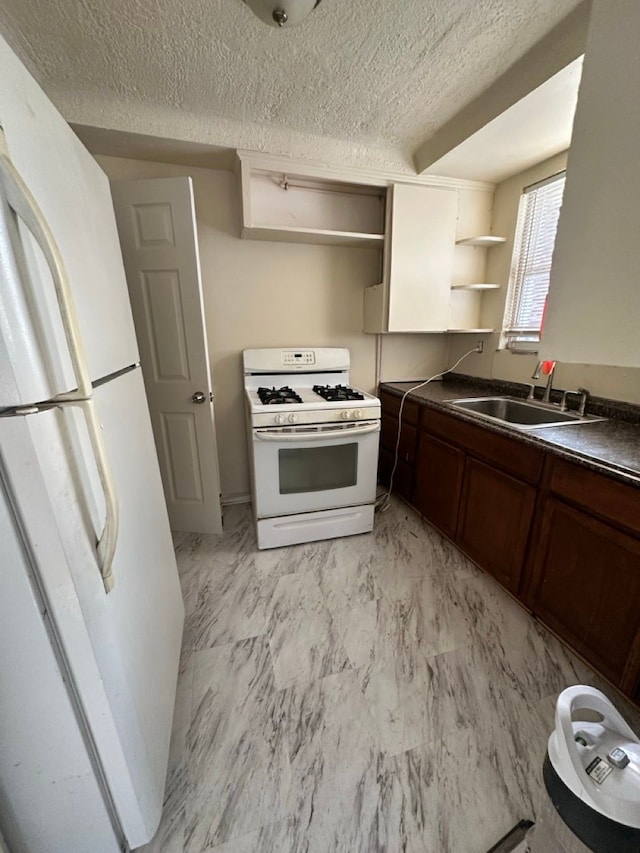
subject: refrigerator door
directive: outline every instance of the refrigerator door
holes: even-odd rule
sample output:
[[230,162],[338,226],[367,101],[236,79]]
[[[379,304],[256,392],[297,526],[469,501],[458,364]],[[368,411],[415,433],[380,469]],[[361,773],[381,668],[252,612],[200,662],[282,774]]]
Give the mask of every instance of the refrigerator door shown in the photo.
[[[48,608],[40,595],[32,570],[33,555],[28,541],[23,540],[20,519],[14,514],[11,496],[4,487],[0,460],[0,649],[0,817],[0,850],[3,837],[11,852],[46,853],[63,850],[67,853],[118,853],[121,848],[83,732],[82,721],[68,689],[64,665],[58,654],[53,628],[47,620]],[[48,531],[42,530],[40,542],[46,542],[48,561],[65,562],[59,538],[50,523]],[[51,518],[46,508],[43,517]]]
[[[183,607],[140,369],[136,368],[98,386],[94,396],[119,503],[120,525],[113,566],[115,587],[106,595],[96,558],[95,543],[104,523],[105,506],[82,409],[69,403],[32,414],[0,419],[0,437],[4,449],[6,431],[13,430],[11,445],[5,456],[11,490],[38,559],[38,569],[61,643],[124,834],[132,848],[145,843],[154,833],[161,814],[183,621]],[[52,566],[46,552],[37,547],[41,524],[30,508],[34,488],[45,491],[66,556],[66,567]],[[77,634],[86,632],[85,643]]]
[[[0,37],[0,124],[11,161],[28,187],[51,230],[63,258],[70,282],[91,380],[100,379],[139,361],[108,179],[6,43]],[[0,329],[0,407],[22,405],[48,399],[74,389],[76,385],[51,279],[42,254],[23,223],[19,227],[21,236],[12,261],[7,252],[7,236],[13,215],[4,204],[0,210]]]

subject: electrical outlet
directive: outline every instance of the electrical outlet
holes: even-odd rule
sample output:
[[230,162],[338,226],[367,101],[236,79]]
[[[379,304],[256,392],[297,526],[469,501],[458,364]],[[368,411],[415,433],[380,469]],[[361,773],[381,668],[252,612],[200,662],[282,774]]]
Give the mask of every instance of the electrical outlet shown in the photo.
[[483,353],[484,342],[482,340],[478,340],[476,346],[476,351],[479,353]]

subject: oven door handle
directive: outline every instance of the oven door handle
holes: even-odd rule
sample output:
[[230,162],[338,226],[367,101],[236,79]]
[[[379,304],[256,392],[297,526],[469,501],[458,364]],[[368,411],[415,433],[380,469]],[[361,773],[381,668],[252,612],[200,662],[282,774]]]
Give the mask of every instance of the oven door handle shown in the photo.
[[261,441],[267,441],[283,443],[296,442],[315,440],[329,440],[339,438],[350,438],[380,431],[380,422],[373,422],[361,426],[328,431],[314,431],[294,433],[286,433],[273,430],[269,431],[254,431],[254,437]]

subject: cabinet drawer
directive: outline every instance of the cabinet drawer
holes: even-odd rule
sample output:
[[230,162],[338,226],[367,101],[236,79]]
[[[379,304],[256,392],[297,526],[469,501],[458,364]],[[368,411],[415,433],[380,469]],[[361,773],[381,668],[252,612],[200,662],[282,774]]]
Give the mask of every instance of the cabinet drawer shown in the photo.
[[540,449],[491,431],[489,428],[475,425],[432,409],[424,407],[422,425],[431,433],[460,446],[476,457],[486,460],[502,470],[532,484],[536,484],[540,478],[545,454]]
[[[381,405],[383,414],[389,414],[397,418],[398,417],[402,396],[397,396],[381,389],[380,394]],[[414,425],[418,425],[420,408],[419,404],[407,397],[403,409],[402,418],[403,424],[406,423]]]
[[[415,454],[417,431],[413,425],[404,423],[404,418],[400,433],[399,452],[399,460],[412,464],[415,458]],[[381,423],[380,445],[395,454],[396,445],[398,433],[398,419],[387,415],[383,415]]]
[[554,458],[550,486],[551,490],[556,494],[640,536],[640,489],[609,478],[576,464],[559,459]]

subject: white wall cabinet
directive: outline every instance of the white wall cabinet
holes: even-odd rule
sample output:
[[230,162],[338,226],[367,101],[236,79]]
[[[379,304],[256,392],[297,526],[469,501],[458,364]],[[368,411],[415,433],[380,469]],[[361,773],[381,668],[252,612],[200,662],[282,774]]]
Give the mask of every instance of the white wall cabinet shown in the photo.
[[365,289],[364,331],[373,333],[388,332],[444,332],[448,326],[458,201],[457,189],[397,183],[389,188],[387,199],[387,237],[385,246],[384,283]]
[[640,78],[640,4],[626,0],[614,3],[594,0],[567,171],[567,178],[552,267],[546,319],[541,346],[542,356],[565,362],[640,367],[640,276],[638,270],[638,236],[640,232],[640,170],[638,156],[640,140],[640,112],[638,108],[638,82]]
[[470,285],[483,287],[486,249],[455,245],[457,241],[470,235],[489,233],[493,185],[436,177],[426,180],[408,176],[399,182],[396,175],[297,162],[283,157],[239,151],[237,164],[241,201],[241,236],[246,239],[380,248],[384,281],[366,288],[364,299],[364,331],[371,333],[400,333],[466,331],[478,330],[480,316],[481,292],[468,290]]
[[363,177],[306,164],[270,157],[259,158],[255,155],[239,153],[238,167],[242,204],[241,234],[242,238],[286,242],[313,243],[354,247],[383,247],[385,238],[384,227],[385,219],[386,181],[379,179]]

